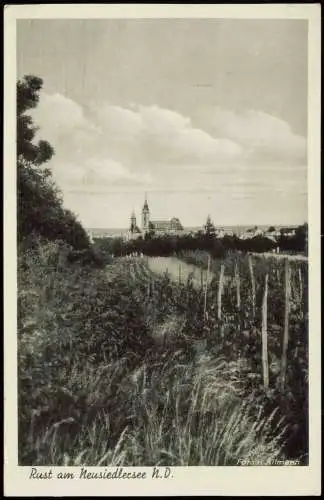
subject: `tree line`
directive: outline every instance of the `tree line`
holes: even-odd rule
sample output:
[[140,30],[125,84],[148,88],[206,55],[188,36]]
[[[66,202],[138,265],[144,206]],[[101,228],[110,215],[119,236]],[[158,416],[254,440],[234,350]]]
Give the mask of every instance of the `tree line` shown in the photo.
[[133,240],[126,241],[121,238],[103,238],[94,240],[94,245],[102,254],[112,254],[115,256],[124,256],[135,252],[150,256],[169,256],[186,251],[204,250],[210,253],[213,258],[223,258],[230,252],[238,251],[243,252],[254,252],[259,253],[270,252],[279,248],[280,252],[302,253],[307,254],[307,223],[297,228],[295,235],[290,237],[286,236],[282,233],[276,242],[262,235],[260,235],[244,240],[235,235],[233,236],[226,235],[222,238],[218,238],[216,234],[203,231],[197,232],[196,234],[180,235],[174,235],[168,234],[155,236],[148,233],[145,237],[140,237]]

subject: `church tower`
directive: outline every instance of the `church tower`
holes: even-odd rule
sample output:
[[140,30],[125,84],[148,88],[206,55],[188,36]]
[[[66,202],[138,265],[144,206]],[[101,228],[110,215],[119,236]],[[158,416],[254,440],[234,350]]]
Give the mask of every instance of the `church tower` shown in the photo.
[[136,230],[137,225],[136,222],[136,217],[133,209],[131,216],[130,223],[131,221],[130,228],[131,233],[135,232]]
[[142,211],[142,230],[144,233],[148,232],[149,228],[150,217],[150,213],[147,201],[147,197],[145,194],[145,200],[144,205]]

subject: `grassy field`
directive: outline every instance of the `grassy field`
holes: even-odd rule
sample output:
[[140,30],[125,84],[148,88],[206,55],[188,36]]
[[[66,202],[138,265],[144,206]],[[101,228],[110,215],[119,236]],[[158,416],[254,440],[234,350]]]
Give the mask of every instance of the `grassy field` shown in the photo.
[[[241,261],[241,310],[236,309],[235,288],[230,282],[224,293],[222,320],[217,317],[217,279],[220,263],[212,263],[215,276],[205,296],[204,290],[194,286],[191,279],[178,283],[167,274],[152,271],[143,259],[116,259],[103,269],[67,264],[63,249],[54,244],[43,245],[19,258],[18,286],[19,428],[19,464],[24,465],[147,465],[239,465],[238,459],[261,460],[265,463],[273,459],[297,458],[307,464],[307,318],[303,299],[294,298],[295,306],[290,323],[291,344],[289,350],[286,388],[283,393],[277,386],[278,362],[280,356],[282,325],[282,268],[271,273],[269,329],[270,388],[265,392],[262,381],[259,315],[252,316],[249,279],[245,262]],[[262,268],[256,267],[257,312],[262,280]],[[231,274],[235,266],[235,259],[231,257],[226,262],[226,273]],[[303,280],[304,296],[307,284]]]

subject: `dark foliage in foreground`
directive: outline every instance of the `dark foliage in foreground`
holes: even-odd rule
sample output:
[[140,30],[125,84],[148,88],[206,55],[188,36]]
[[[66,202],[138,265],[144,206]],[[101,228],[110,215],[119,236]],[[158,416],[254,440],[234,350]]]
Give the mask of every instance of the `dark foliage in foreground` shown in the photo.
[[30,240],[30,234],[38,235],[51,241],[60,240],[69,244],[75,249],[86,249],[90,247],[90,242],[86,232],[74,214],[69,210],[63,207],[62,196],[53,179],[51,169],[44,166],[49,162],[54,154],[54,148],[46,141],[42,140],[36,141],[37,129],[31,117],[28,113],[36,107],[39,101],[39,96],[43,83],[41,78],[29,75],[17,82],[17,202],[18,224],[18,242],[22,243],[26,238]]

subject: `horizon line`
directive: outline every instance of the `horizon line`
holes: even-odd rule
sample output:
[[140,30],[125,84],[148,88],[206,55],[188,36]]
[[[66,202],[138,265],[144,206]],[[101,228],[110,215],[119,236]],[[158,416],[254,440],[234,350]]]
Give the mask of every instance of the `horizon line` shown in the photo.
[[[243,224],[244,223],[232,224],[214,224],[215,227],[261,227],[265,226],[269,227],[273,226],[274,227],[297,227],[306,223],[307,225],[308,221],[304,221],[299,223],[282,223],[278,224],[272,223],[263,223],[259,224],[255,223]],[[97,227],[91,226],[87,226],[84,224],[85,229],[127,229],[129,226],[95,226]],[[204,227],[204,223],[200,225],[183,225],[184,228],[200,228]]]

